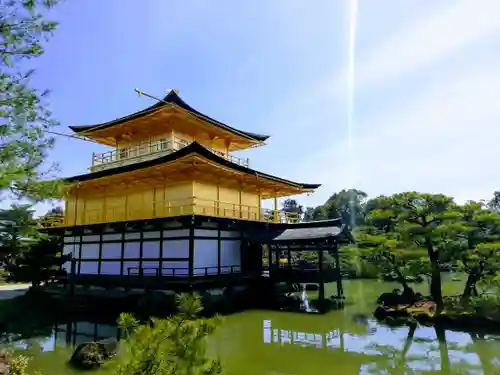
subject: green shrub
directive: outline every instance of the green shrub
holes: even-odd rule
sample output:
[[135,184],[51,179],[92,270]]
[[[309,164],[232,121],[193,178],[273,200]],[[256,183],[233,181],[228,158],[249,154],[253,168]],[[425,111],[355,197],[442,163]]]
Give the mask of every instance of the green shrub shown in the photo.
[[[6,351],[0,351],[0,375],[28,375],[27,369],[29,362],[29,358],[22,355],[18,355],[14,356]],[[40,375],[39,371],[34,371],[33,374],[36,375]]]
[[219,318],[202,318],[198,316],[202,309],[200,296],[195,294],[181,294],[177,299],[179,313],[166,319],[152,319],[146,324],[140,324],[129,314],[121,314],[120,319],[120,327],[124,329],[126,338],[122,341],[120,360],[115,374],[122,375],[206,375],[219,374],[221,370],[220,361],[211,359],[207,354],[207,337],[214,332],[219,323]]

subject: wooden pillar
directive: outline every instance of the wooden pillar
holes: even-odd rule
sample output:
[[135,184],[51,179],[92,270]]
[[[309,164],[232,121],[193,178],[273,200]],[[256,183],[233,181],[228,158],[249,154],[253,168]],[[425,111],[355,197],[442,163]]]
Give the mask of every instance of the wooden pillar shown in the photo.
[[325,298],[325,291],[323,266],[324,260],[324,256],[323,252],[324,250],[322,246],[319,250],[319,265],[318,263],[319,269],[319,300],[321,308],[323,308],[323,306]]
[[278,210],[279,210],[278,204],[278,200],[276,194],[274,197],[274,203],[273,220],[276,224],[279,220]]
[[189,223],[189,253],[188,270],[189,278],[192,278],[194,274],[194,223],[194,217],[192,217]]
[[242,192],[243,184],[241,180],[241,178],[238,185],[239,186],[239,190],[238,194],[239,194],[238,198],[239,204],[239,218],[243,218],[242,201]]
[[217,264],[218,269],[217,271],[219,276],[221,273],[221,234],[220,223],[217,223],[218,227],[217,232],[218,232],[217,239]]
[[222,216],[224,217],[226,215],[221,215],[220,210],[220,181],[218,178],[217,183],[216,197],[217,201],[215,207],[216,213],[215,211],[215,216]]
[[[65,342],[68,346],[72,344],[72,338],[76,335],[73,335],[73,323],[68,323],[66,324],[65,337]],[[54,338],[57,338],[58,334],[54,335]],[[57,325],[56,326],[57,328]]]
[[337,243],[334,243],[335,263],[337,278],[336,277],[337,289],[337,296],[338,298],[342,298],[344,297],[343,290],[342,280],[340,264],[339,253],[339,247]]
[[76,274],[76,264],[77,258],[76,260],[73,256],[71,259],[70,269],[69,282],[69,290],[70,296],[74,296],[75,294],[75,282],[74,278]]

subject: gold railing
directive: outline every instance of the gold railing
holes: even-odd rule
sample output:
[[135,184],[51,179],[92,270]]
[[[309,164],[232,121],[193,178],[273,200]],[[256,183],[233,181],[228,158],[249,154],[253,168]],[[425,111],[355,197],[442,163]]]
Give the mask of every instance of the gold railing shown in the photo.
[[89,221],[67,222],[62,215],[45,216],[39,220],[42,227],[47,228],[66,226],[81,225],[133,220],[163,218],[196,214],[217,217],[274,223],[296,223],[300,222],[300,215],[297,213],[278,210],[260,208],[252,206],[209,200],[194,197],[179,201],[169,201],[162,205],[155,205],[154,212],[143,212],[141,207],[134,211],[128,210],[122,207],[118,207],[114,210],[106,212],[112,216],[108,218],[96,212],[85,216],[98,217],[101,219]]
[[[191,142],[175,137],[174,138],[139,143],[128,147],[120,148],[102,153],[98,154],[93,154],[92,161],[92,165],[89,169],[93,172],[101,170],[131,164],[152,159],[169,154],[189,145]],[[249,166],[249,158],[241,158],[218,151],[205,146],[209,150],[215,154],[237,164],[247,167]]]

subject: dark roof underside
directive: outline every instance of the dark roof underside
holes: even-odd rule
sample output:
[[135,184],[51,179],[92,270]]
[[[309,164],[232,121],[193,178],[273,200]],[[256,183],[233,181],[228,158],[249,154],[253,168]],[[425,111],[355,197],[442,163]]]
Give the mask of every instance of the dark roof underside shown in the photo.
[[192,142],[191,144],[177,151],[167,155],[154,159],[132,164],[77,176],[71,177],[64,179],[68,182],[86,181],[109,176],[133,171],[154,166],[172,161],[190,154],[197,154],[216,163],[247,174],[259,176],[289,185],[294,185],[302,189],[315,189],[321,186],[320,184],[311,184],[299,183],[279,178],[274,176],[259,172],[232,162],[224,158],[217,155],[200,144],[196,142]]
[[93,128],[98,127],[99,129],[104,129],[130,121],[141,117],[170,104],[174,104],[183,109],[195,115],[200,117],[214,125],[233,133],[253,140],[262,141],[268,140],[269,136],[265,135],[242,131],[229,126],[214,119],[196,110],[183,101],[172,89],[162,100],[151,106],[145,109],[130,115],[105,123],[92,125],[76,126],[68,126],[71,130],[77,133],[91,130]]
[[265,244],[283,244],[299,242],[333,240],[345,235],[347,239],[351,239],[346,227],[342,224],[341,219],[330,220],[293,224],[269,224],[269,228],[261,229],[257,232],[253,233],[250,239],[255,242]]
[[321,228],[295,228],[287,229],[278,234],[270,240],[272,242],[276,242],[293,241],[300,240],[317,239],[334,238],[340,235],[342,231],[343,227],[325,227]]

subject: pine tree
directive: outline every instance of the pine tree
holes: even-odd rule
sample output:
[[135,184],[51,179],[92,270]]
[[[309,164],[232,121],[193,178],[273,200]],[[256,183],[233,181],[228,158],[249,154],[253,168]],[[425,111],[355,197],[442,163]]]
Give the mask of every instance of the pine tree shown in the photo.
[[179,313],[166,319],[152,319],[151,324],[137,325],[137,321],[128,314],[123,314],[120,318],[121,327],[125,329],[127,336],[122,345],[124,350],[116,374],[121,375],[213,375],[221,373],[221,367],[219,361],[211,359],[207,354],[207,337],[213,333],[218,326],[219,318],[201,318],[198,314],[202,311],[201,298],[195,294],[181,294],[178,298]]
[[0,261],[10,264],[26,250],[30,244],[37,240],[40,235],[37,229],[37,223],[33,216],[34,212],[30,205],[22,205],[14,204],[8,209],[4,209],[0,210]]
[[61,247],[58,238],[52,237],[42,237],[40,240],[30,245],[26,251],[14,262],[6,267],[9,274],[8,278],[10,281],[23,282],[31,282],[33,288],[39,287],[41,283],[61,276],[65,273],[61,269],[61,265],[69,259],[61,256],[60,251]]
[[30,81],[34,71],[26,68],[25,61],[41,56],[44,52],[42,42],[48,38],[56,28],[56,23],[45,20],[42,11],[55,5],[57,0],[9,0],[1,2],[0,9],[0,193],[12,192],[17,197],[25,197],[37,200],[58,196],[61,192],[61,182],[42,181],[53,169],[43,172],[39,169],[45,160],[48,150],[53,146],[53,140],[45,131],[56,124],[48,108],[47,101],[47,92],[34,89]]

